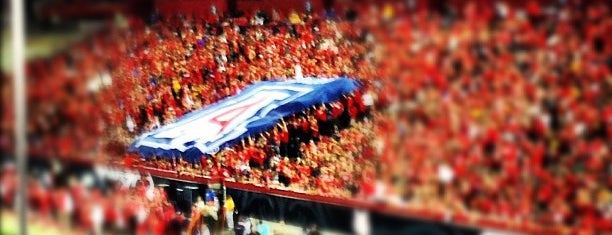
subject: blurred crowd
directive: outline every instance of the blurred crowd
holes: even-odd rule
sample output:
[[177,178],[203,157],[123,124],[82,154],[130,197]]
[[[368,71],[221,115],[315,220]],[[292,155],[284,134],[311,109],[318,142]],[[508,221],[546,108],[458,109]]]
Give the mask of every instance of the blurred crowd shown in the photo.
[[[36,86],[29,91],[35,102],[29,121],[34,146],[51,144],[44,151],[54,154],[120,152],[138,134],[160,127],[187,113],[237,93],[246,86],[260,80],[310,77],[353,77],[365,84],[362,89],[330,104],[318,105],[281,121],[277,127],[211,156],[203,156],[200,162],[188,162],[181,158],[150,158],[135,163],[188,175],[218,176],[244,182],[327,196],[382,201],[396,205],[433,210],[452,216],[457,222],[486,217],[512,224],[537,224],[554,227],[574,227],[585,233],[612,229],[612,100],[611,53],[612,48],[610,8],[606,3],[590,5],[574,1],[546,5],[531,1],[520,8],[500,2],[489,5],[466,4],[460,9],[416,9],[403,2],[385,5],[357,7],[344,16],[311,12],[294,12],[287,16],[259,12],[239,18],[183,16],[157,20],[145,26],[134,23],[130,29],[117,29],[95,36],[74,47],[74,51],[28,66]],[[101,86],[88,85],[91,77],[99,77]]]
[[611,26],[608,8],[597,5],[565,5],[541,6],[532,1],[523,10],[500,4],[490,9],[468,3],[459,18],[422,14],[396,20],[388,37],[379,39],[391,50],[403,50],[396,58],[383,61],[384,77],[396,78],[401,102],[391,116],[397,121],[395,127],[379,137],[384,149],[395,150],[381,155],[382,181],[391,198],[397,197],[414,206],[438,208],[468,217],[471,212],[513,223],[532,221],[549,226],[570,225],[588,233],[601,230],[610,230],[612,223],[612,160],[610,152],[612,128],[610,97],[611,39],[607,34]]
[[[27,202],[29,214],[28,218],[40,221],[54,221],[59,227],[68,231],[73,230],[95,234],[118,233],[141,234],[178,234],[182,231],[184,218],[169,202],[163,188],[153,186],[152,179],[144,177],[135,184],[131,186],[119,181],[96,178],[79,177],[75,175],[71,175],[66,182],[64,173],[54,173],[50,170],[44,170],[30,176],[27,180]],[[16,202],[16,187],[20,180],[17,176],[15,168],[11,165],[4,165],[1,177],[2,208],[13,208]]]
[[[289,31],[281,42],[307,46],[298,51],[279,54],[290,58],[287,63],[268,63],[264,74],[257,73],[258,62],[274,61],[279,52],[268,55],[255,52],[255,61],[248,57],[251,43],[238,40],[240,46],[234,49],[230,45],[226,51],[208,50],[213,58],[221,57],[214,68],[223,72],[244,60],[251,68],[242,70],[229,81],[230,88],[226,94],[234,94],[231,83],[241,83],[247,77],[262,78],[296,76],[295,64],[310,72],[309,60],[315,65],[312,74],[345,75],[361,79],[372,94],[355,102],[341,101],[338,113],[357,113],[364,100],[373,99],[375,104],[386,108],[374,110],[370,117],[358,120],[353,114],[348,124],[322,135],[316,131],[326,118],[316,118],[316,107],[280,123],[278,127],[197,163],[191,163],[178,159],[148,161],[149,166],[159,164],[180,174],[221,176],[263,185],[276,185],[294,190],[328,196],[369,198],[399,205],[436,210],[464,221],[486,216],[513,224],[533,222],[543,225],[576,227],[587,233],[603,229],[608,230],[612,224],[612,159],[609,151],[612,126],[610,99],[610,38],[605,34],[611,28],[608,8],[597,6],[552,5],[542,7],[533,1],[521,10],[502,3],[490,8],[469,4],[454,14],[425,11],[410,12],[398,5],[360,11],[357,19],[314,21],[312,16],[292,27],[311,29],[294,35]],[[332,56],[313,49],[324,47],[328,42],[337,47],[337,54]],[[347,61],[330,67],[326,62],[330,57]],[[222,34],[223,44],[232,45],[232,37]],[[333,104],[327,104],[327,115],[334,119]],[[315,42],[308,46],[309,34],[314,34]],[[285,73],[274,74],[276,66],[283,68]],[[271,38],[263,32],[261,41]],[[277,26],[269,25],[268,30],[274,32]],[[259,31],[247,30],[256,37]],[[325,37],[331,28],[333,36]],[[274,40],[266,46],[274,48]]]
[[[113,82],[111,76],[115,68],[114,60],[121,55],[126,54],[125,48],[120,47],[129,36],[129,31],[113,26],[109,23],[103,29],[86,37],[49,57],[38,58],[31,60],[26,64],[27,84],[27,135],[30,153],[36,156],[95,159],[100,157],[106,148],[105,140],[98,137],[106,135],[108,122],[105,118],[115,96],[110,92],[101,92],[109,88]],[[12,103],[12,91],[10,81],[2,84],[2,105],[3,109],[2,122],[2,138],[0,146],[3,150],[9,150],[13,147],[12,134],[12,129],[14,125]],[[132,27],[137,27],[139,21],[135,21]]]
[[371,70],[371,66],[359,66],[367,63],[365,46],[357,42],[360,35],[346,35],[351,29],[346,22],[325,21],[319,18],[304,17],[302,24],[292,24],[288,22],[270,22],[265,25],[256,24],[257,16],[250,22],[245,18],[201,22],[194,17],[178,17],[150,25],[142,32],[132,37],[136,46],[120,64],[115,76],[121,78],[121,82],[114,91],[120,96],[119,104],[123,110],[114,115],[118,124],[124,126],[129,136],[162,126],[191,111],[205,106],[237,93],[246,86],[258,81],[273,79],[299,78],[307,76],[322,77],[336,77],[342,75],[363,78]]

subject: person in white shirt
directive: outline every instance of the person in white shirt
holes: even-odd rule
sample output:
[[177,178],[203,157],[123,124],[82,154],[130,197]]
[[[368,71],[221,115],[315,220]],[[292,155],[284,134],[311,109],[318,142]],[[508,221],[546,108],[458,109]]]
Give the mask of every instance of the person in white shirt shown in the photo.
[[132,115],[128,115],[126,119],[126,127],[127,127],[129,132],[132,133],[133,133],[136,127],[135,123],[131,116]]
[[300,63],[296,64],[294,68],[295,76],[296,79],[303,79],[303,74],[301,65],[299,64]]
[[243,226],[244,228],[245,229],[243,234],[250,234],[251,232],[251,222],[249,217],[242,217],[238,223],[238,224]]
[[355,234],[358,235],[368,235],[371,233],[370,229],[371,225],[370,221],[369,212],[364,210],[355,209],[353,215],[353,229]]
[[74,210],[74,204],[73,199],[69,192],[63,189],[60,195],[62,202],[61,201],[62,205],[60,212],[60,220],[62,225],[66,227],[70,227],[71,225],[71,220],[72,214]]
[[374,104],[375,103],[374,99],[374,95],[371,91],[367,91],[362,97],[362,101],[364,105],[368,107],[372,107]]
[[195,204],[196,208],[201,211],[204,209],[205,205],[205,204],[201,196],[198,196],[198,197]]
[[99,235],[103,235],[102,226],[104,222],[104,211],[101,205],[97,204],[94,204],[91,213],[91,219],[93,227],[93,230],[94,234]]

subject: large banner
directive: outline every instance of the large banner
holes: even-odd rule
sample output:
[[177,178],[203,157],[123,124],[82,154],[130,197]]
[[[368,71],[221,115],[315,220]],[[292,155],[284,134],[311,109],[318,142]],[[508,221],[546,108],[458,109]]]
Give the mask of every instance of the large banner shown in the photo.
[[173,123],[144,134],[137,139],[130,147],[130,151],[139,152],[143,157],[159,156],[166,157],[179,156],[193,161],[198,159],[204,154],[210,154],[236,143],[249,136],[254,136],[271,128],[283,118],[302,111],[316,104],[327,103],[337,100],[343,95],[353,92],[358,88],[359,83],[352,79],[345,78],[323,79],[308,78],[299,80],[277,81],[267,81],[259,82],[248,87],[240,93],[200,110],[187,114]]

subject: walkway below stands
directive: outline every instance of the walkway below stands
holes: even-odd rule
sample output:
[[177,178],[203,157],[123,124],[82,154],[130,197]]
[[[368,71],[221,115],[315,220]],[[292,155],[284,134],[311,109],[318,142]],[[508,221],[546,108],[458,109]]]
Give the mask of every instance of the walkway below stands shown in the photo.
[[[300,235],[304,234],[303,229],[303,228],[294,225],[286,224],[279,222],[268,221],[264,220],[264,224],[267,224],[270,228],[272,232],[272,234],[277,235]],[[337,232],[333,231],[322,230],[320,234],[327,235],[343,235],[344,233]],[[224,232],[223,231],[222,235],[234,235],[233,231],[228,230]],[[254,223],[258,224],[260,220],[252,219],[251,218],[252,223]]]

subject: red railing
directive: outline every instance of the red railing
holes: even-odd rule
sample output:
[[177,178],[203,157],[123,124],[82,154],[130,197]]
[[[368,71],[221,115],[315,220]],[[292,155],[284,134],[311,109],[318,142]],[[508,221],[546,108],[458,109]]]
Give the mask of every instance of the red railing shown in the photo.
[[563,234],[563,228],[559,227],[546,227],[528,223],[513,223],[503,220],[488,217],[470,218],[464,215],[447,215],[443,212],[422,208],[417,208],[405,206],[399,206],[381,202],[317,195],[304,192],[300,192],[284,189],[246,183],[236,182],[232,179],[227,179],[211,177],[186,175],[184,174],[179,175],[177,171],[169,170],[164,170],[142,166],[133,166],[131,168],[144,173],[149,173],[154,176],[185,182],[209,184],[214,183],[222,183],[229,188],[271,195],[288,198],[315,202],[346,207],[365,209],[384,214],[409,218],[441,222],[450,222],[460,226],[476,228],[488,228],[498,230],[511,231],[532,234]]
[[[446,215],[442,212],[427,209],[393,205],[381,202],[317,195],[304,192],[298,192],[287,189],[276,188],[248,183],[235,182],[233,179],[225,179],[218,177],[197,176],[185,174],[180,174],[174,170],[165,170],[137,165],[126,167],[144,173],[148,173],[154,176],[173,180],[198,184],[207,184],[222,183],[229,188],[260,193],[293,199],[309,201],[345,207],[365,209],[384,214],[398,216],[408,218],[441,222],[449,222],[461,226],[483,229],[484,228],[525,233],[530,234],[566,234],[563,227],[547,227],[538,225],[531,223],[513,223],[503,220],[487,217],[471,218],[465,215]],[[88,164],[102,163],[89,158],[79,158],[71,157],[69,158],[57,158],[60,160]],[[107,161],[106,163],[118,168],[126,168],[124,164],[119,161]],[[576,234],[576,230],[569,229],[569,234]]]
[[148,173],[153,176],[170,179],[178,181],[203,184],[220,183],[224,180],[218,177],[198,176],[191,175],[185,174],[180,174],[176,171],[170,170],[166,170],[158,169],[150,167],[142,166],[133,166],[132,169],[137,170],[142,173]]
[[416,219],[426,220],[440,222],[450,222],[460,226],[476,228],[487,228],[533,234],[562,234],[561,228],[547,228],[533,224],[528,224],[522,223],[518,225],[509,223],[505,221],[484,217],[471,220],[458,215],[447,216],[442,212],[419,208],[404,207],[378,202],[344,198],[340,198],[310,194],[275,188],[225,180],[223,183],[226,187],[236,189],[261,193],[277,196],[296,199],[316,202],[348,207],[364,209],[384,214]]

